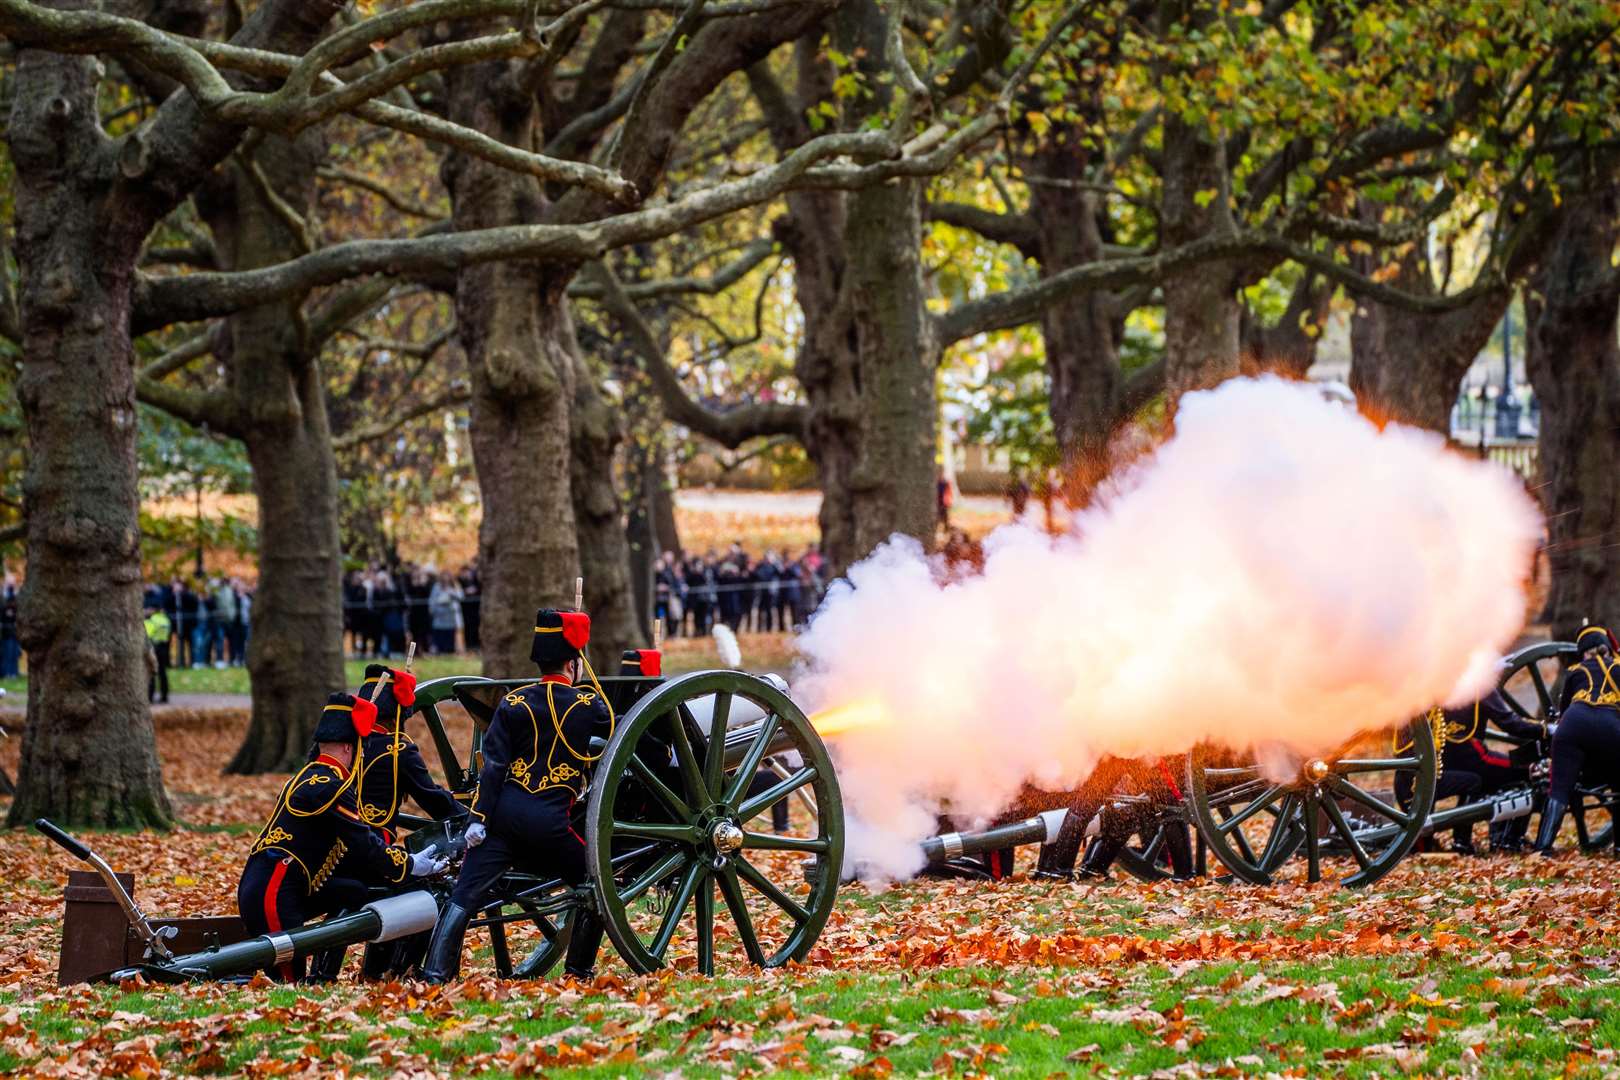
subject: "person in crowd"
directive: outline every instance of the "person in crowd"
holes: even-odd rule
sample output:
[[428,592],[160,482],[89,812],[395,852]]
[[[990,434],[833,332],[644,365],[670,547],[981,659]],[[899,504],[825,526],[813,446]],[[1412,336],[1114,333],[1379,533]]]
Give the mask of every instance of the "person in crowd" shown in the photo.
[[19,591],[15,574],[6,573],[0,587],[0,678],[16,678],[20,673],[21,648],[18,633],[18,613]]
[[[211,614],[211,648],[215,669],[224,669],[227,665],[227,647],[233,636],[232,627],[238,623],[239,617],[237,602],[237,593],[231,581],[223,576],[213,581],[212,588],[213,608]],[[230,655],[230,664],[240,663],[239,658],[234,651]]]
[[193,667],[194,632],[199,608],[197,596],[177,575],[170,584],[165,599],[165,610],[174,625],[176,641],[175,667]]
[[240,577],[231,577],[228,584],[234,600],[234,615],[226,627],[226,642],[229,649],[231,665],[240,667],[245,665],[246,649],[251,620],[252,592]]
[[709,563],[701,556],[694,555],[685,568],[684,579],[687,590],[688,608],[692,618],[692,635],[702,637],[709,633],[713,613],[715,596],[715,582]]
[[405,650],[405,598],[392,576],[385,571],[379,571],[374,577],[373,603],[378,613],[379,631],[377,655],[384,659]]
[[214,631],[213,614],[215,600],[204,575],[198,574],[192,580],[191,591],[195,599],[195,611],[191,626],[192,652],[192,668],[196,669],[206,667],[211,661],[212,636]]
[[[310,918],[354,909],[365,901],[368,887],[395,884],[441,872],[449,861],[431,849],[411,855],[401,847],[385,844],[379,832],[366,825],[360,817],[355,769],[361,740],[371,733],[378,713],[375,704],[342,692],[331,695],[316,727],[309,762],[284,785],[272,815],[255,840],[238,885],[238,909],[250,935],[281,934],[304,925]],[[303,977],[303,962],[280,964],[269,974],[286,982]],[[340,877],[334,872],[347,855],[364,874],[360,878]],[[329,954],[320,958],[316,978],[335,978],[336,967]]]
[[954,501],[954,488],[944,470],[940,469],[937,474],[936,483],[936,508],[939,528],[950,530],[950,514]]
[[470,652],[477,652],[481,646],[480,624],[481,606],[481,588],[477,558],[475,557],[459,569],[457,581],[462,593],[461,607],[464,648]]
[[148,597],[145,603],[144,631],[148,645],[152,653],[153,668],[148,681],[148,703],[168,703],[170,695],[168,672],[170,664],[170,641],[172,634],[172,624],[169,617],[163,609],[161,597]]
[[432,572],[427,568],[412,566],[404,583],[406,614],[406,625],[410,640],[418,641],[420,648],[427,648],[433,636],[433,620],[431,606],[431,597],[435,582]]
[[763,557],[755,567],[751,576],[754,584],[753,594],[754,626],[755,631],[769,632],[776,629],[776,606],[782,567],[774,549],[767,549]]
[[457,633],[462,627],[462,592],[454,577],[446,570],[440,573],[432,588],[427,601],[430,618],[432,652],[443,655],[455,653]]
[[677,564],[674,554],[666,550],[654,562],[654,617],[664,623],[666,636],[675,636],[682,621],[684,603],[683,599],[684,585],[675,568]]
[[802,576],[804,572],[801,562],[794,561],[786,564],[783,568],[779,584],[778,601],[778,617],[783,631],[792,631],[800,625],[803,600]]
[[[537,613],[531,655],[541,674],[540,681],[509,693],[496,710],[482,744],[483,760],[465,837],[470,849],[448,903],[442,909],[421,973],[428,982],[441,983],[458,976],[465,929],[473,913],[482,908],[488,888],[511,867],[519,866],[542,877],[558,877],[575,886],[586,877],[585,843],[577,820],[592,766],[599,756],[588,749],[593,736],[611,737],[614,716],[583,654],[590,638],[590,617],[583,612],[543,609]],[[565,959],[565,973],[578,978],[590,978],[603,929],[598,915],[589,907],[580,910]],[[592,689],[575,687],[582,669],[590,678]]]
[[[1604,627],[1588,626],[1577,636],[1576,644],[1581,650],[1580,659],[1568,670],[1560,697],[1560,717],[1552,737],[1549,789],[1534,849],[1546,856],[1553,855],[1558,831],[1580,782],[1605,783],[1620,791],[1620,665],[1614,637]],[[1620,854],[1620,827],[1613,830],[1616,854]]]
[[720,620],[735,632],[741,627],[747,601],[744,595],[749,586],[740,567],[728,558],[719,568],[715,575],[715,582],[720,610]]
[[341,590],[342,614],[342,626],[345,642],[345,653],[349,658],[363,655],[357,616],[359,606],[357,602],[362,594],[359,584],[359,572],[352,569],[343,575]]

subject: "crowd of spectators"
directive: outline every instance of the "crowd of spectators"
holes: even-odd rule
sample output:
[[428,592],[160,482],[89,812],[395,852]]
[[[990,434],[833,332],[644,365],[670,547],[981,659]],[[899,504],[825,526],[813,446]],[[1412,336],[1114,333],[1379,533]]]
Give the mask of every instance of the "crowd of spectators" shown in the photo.
[[416,642],[419,651],[440,654],[479,650],[481,587],[476,558],[453,573],[407,562],[393,570],[377,565],[349,573],[344,584],[344,627],[348,652],[353,656],[385,659],[405,652],[407,640]]
[[667,636],[706,635],[718,621],[736,631],[789,631],[802,625],[819,602],[825,587],[825,562],[814,542],[795,560],[768,548],[756,562],[744,551],[740,542],[734,542],[723,556],[712,549],[704,554],[665,552],[655,561],[655,617],[664,620]]

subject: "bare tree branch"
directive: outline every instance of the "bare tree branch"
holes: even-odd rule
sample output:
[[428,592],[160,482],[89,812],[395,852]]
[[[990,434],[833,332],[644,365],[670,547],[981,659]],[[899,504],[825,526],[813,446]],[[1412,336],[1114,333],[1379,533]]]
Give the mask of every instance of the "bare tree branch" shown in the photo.
[[360,188],[377,196],[394,209],[404,215],[436,221],[448,220],[448,213],[433,209],[399,194],[380,182],[357,171],[331,166],[321,166],[316,170],[319,177],[344,183]]
[[603,261],[590,264],[584,272],[601,294],[603,306],[615,319],[639,356],[669,419],[733,449],[750,439],[765,435],[793,435],[802,438],[808,411],[803,406],[774,403],[756,403],[723,411],[711,409],[691,397],[668,362],[666,351],[613,272]]
[[470,387],[464,380],[456,380],[442,392],[394,415],[376,423],[355,429],[333,440],[334,448],[341,451],[372,441],[385,438],[410,422],[431,413],[445,410],[469,400],[471,395]]
[[1039,237],[1035,221],[1026,214],[1000,213],[964,203],[948,201],[926,203],[925,211],[929,219],[972,231],[993,242],[1011,245],[1027,257],[1035,258]]
[[[676,277],[637,282],[621,286],[626,295],[633,299],[645,299],[677,295],[717,295],[729,288],[770,257],[778,247],[773,240],[763,238],[748,244],[737,258],[709,276],[683,275]],[[569,284],[568,295],[572,298],[599,299],[602,295],[602,286],[588,280],[580,280]]]
[[213,351],[214,333],[210,330],[196,335],[160,355],[140,370],[137,377],[157,382],[174,371],[181,370],[195,360],[208,355]]

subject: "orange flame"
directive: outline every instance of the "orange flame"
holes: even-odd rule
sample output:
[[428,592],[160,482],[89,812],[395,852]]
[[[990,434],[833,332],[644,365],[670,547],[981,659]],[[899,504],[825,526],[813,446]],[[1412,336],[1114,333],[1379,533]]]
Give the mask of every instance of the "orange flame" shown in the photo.
[[874,698],[865,698],[816,712],[807,718],[820,736],[827,738],[857,730],[880,726],[887,726],[890,722],[889,715],[883,703]]

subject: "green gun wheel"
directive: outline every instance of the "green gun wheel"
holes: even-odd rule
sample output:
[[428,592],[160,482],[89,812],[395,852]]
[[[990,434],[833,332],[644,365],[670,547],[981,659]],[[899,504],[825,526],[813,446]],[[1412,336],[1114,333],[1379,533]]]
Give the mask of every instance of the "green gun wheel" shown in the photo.
[[1195,825],[1210,851],[1240,880],[1264,886],[1276,880],[1283,865],[1303,848],[1308,881],[1322,881],[1325,870],[1349,887],[1371,884],[1391,871],[1417,840],[1433,807],[1438,757],[1428,718],[1417,718],[1383,743],[1391,748],[1387,756],[1352,756],[1358,739],[1341,752],[1296,762],[1288,779],[1277,781],[1278,762],[1264,770],[1256,762],[1205,746],[1194,749],[1188,764],[1189,798]]
[[[829,916],[836,896],[844,842],[841,798],[831,758],[803,712],[771,682],[735,671],[705,671],[679,677],[650,691],[621,719],[598,764],[587,813],[587,860],[607,935],[630,968],[640,974],[681,962],[680,954],[694,954],[697,971],[712,975],[719,965],[776,967],[809,954]],[[789,836],[764,831],[758,819],[784,798],[810,794]],[[766,759],[792,753],[799,757],[784,779],[771,778],[762,789],[755,779]],[[744,710],[746,702],[765,715],[758,723],[729,727],[730,718]],[[711,705],[715,739],[705,735],[695,718]],[[644,910],[647,899],[662,897],[661,906]]]

